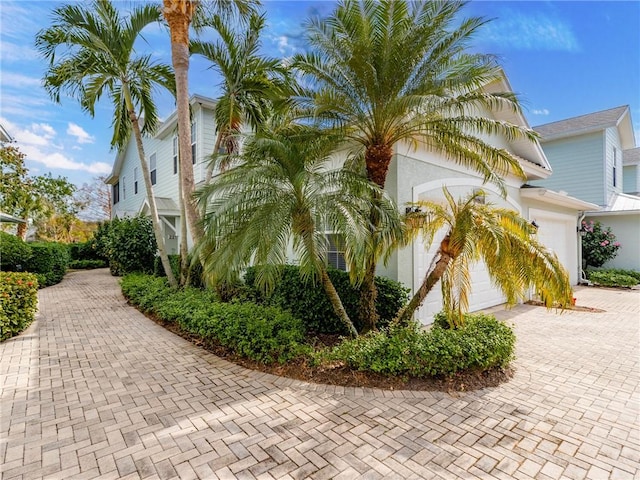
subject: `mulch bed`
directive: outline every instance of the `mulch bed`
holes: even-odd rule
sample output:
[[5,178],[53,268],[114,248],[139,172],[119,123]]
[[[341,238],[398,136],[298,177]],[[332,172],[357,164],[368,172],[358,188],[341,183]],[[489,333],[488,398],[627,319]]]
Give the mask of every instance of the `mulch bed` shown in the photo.
[[[575,305],[565,307],[565,310],[578,311],[585,312],[600,313],[607,312],[604,310],[592,307],[583,306]],[[545,304],[543,302],[532,300],[530,300],[524,303],[528,305],[539,306],[545,307]]]
[[[237,355],[227,348],[216,343],[204,342],[199,338],[185,331],[175,324],[166,322],[152,315],[145,315],[165,328],[199,346],[226,360],[249,369],[312,383],[349,387],[375,388],[389,390],[442,391],[451,393],[476,390],[486,388],[495,387],[511,379],[515,370],[511,368],[504,369],[496,368],[485,371],[473,371],[465,372],[449,377],[433,377],[427,378],[405,377],[391,377],[371,372],[364,372],[355,370],[343,365],[321,366],[310,366],[306,360],[292,361],[282,365],[278,364],[266,365]],[[323,335],[313,338],[319,343],[330,346],[339,342],[339,336]]]

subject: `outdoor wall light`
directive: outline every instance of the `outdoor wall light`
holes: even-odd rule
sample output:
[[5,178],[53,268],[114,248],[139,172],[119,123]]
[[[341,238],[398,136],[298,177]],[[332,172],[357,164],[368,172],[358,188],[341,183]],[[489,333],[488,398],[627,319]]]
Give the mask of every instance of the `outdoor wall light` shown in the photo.
[[419,213],[421,211],[419,206],[409,206],[405,208],[405,214],[415,213]]
[[585,225],[586,224],[581,224],[581,226],[580,227],[576,227],[577,231],[578,232],[580,236],[585,236],[588,231]]
[[539,227],[539,226],[534,219],[533,221],[532,219],[531,224],[534,228],[537,231]]

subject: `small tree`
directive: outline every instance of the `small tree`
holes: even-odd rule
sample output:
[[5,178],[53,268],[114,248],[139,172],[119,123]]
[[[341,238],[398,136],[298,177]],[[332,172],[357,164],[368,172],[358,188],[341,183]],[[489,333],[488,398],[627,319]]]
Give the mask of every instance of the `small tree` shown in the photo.
[[582,221],[583,230],[587,232],[582,239],[583,266],[601,267],[602,265],[616,256],[621,244],[616,241],[616,237],[612,232],[610,227],[603,228],[600,222],[588,221],[590,222]]

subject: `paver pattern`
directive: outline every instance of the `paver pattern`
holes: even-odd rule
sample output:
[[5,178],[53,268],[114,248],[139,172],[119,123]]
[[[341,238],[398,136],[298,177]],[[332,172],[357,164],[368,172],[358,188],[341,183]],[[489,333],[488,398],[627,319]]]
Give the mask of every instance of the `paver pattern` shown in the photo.
[[250,371],[220,359],[163,329],[126,304],[114,279],[104,270],[70,273],[61,284],[40,291],[40,317],[24,334],[0,344],[1,419],[0,424],[0,472],[3,479],[155,478],[210,479],[353,479],[404,478],[427,479],[640,479],[639,389],[640,356],[639,334],[640,292],[584,288],[577,291],[578,304],[606,309],[606,313],[568,312],[559,315],[539,307],[523,306],[497,313],[514,324],[519,339],[515,378],[504,386],[467,393],[388,391],[309,384]]

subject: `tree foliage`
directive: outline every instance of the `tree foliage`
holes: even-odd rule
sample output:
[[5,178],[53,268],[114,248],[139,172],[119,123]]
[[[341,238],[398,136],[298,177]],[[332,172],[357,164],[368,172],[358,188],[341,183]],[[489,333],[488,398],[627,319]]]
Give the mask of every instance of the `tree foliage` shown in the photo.
[[617,241],[615,236],[610,227],[603,227],[600,222],[588,221],[582,221],[583,230],[587,233],[582,237],[582,249],[583,263],[585,263],[585,267],[600,267],[616,256],[621,244]]

